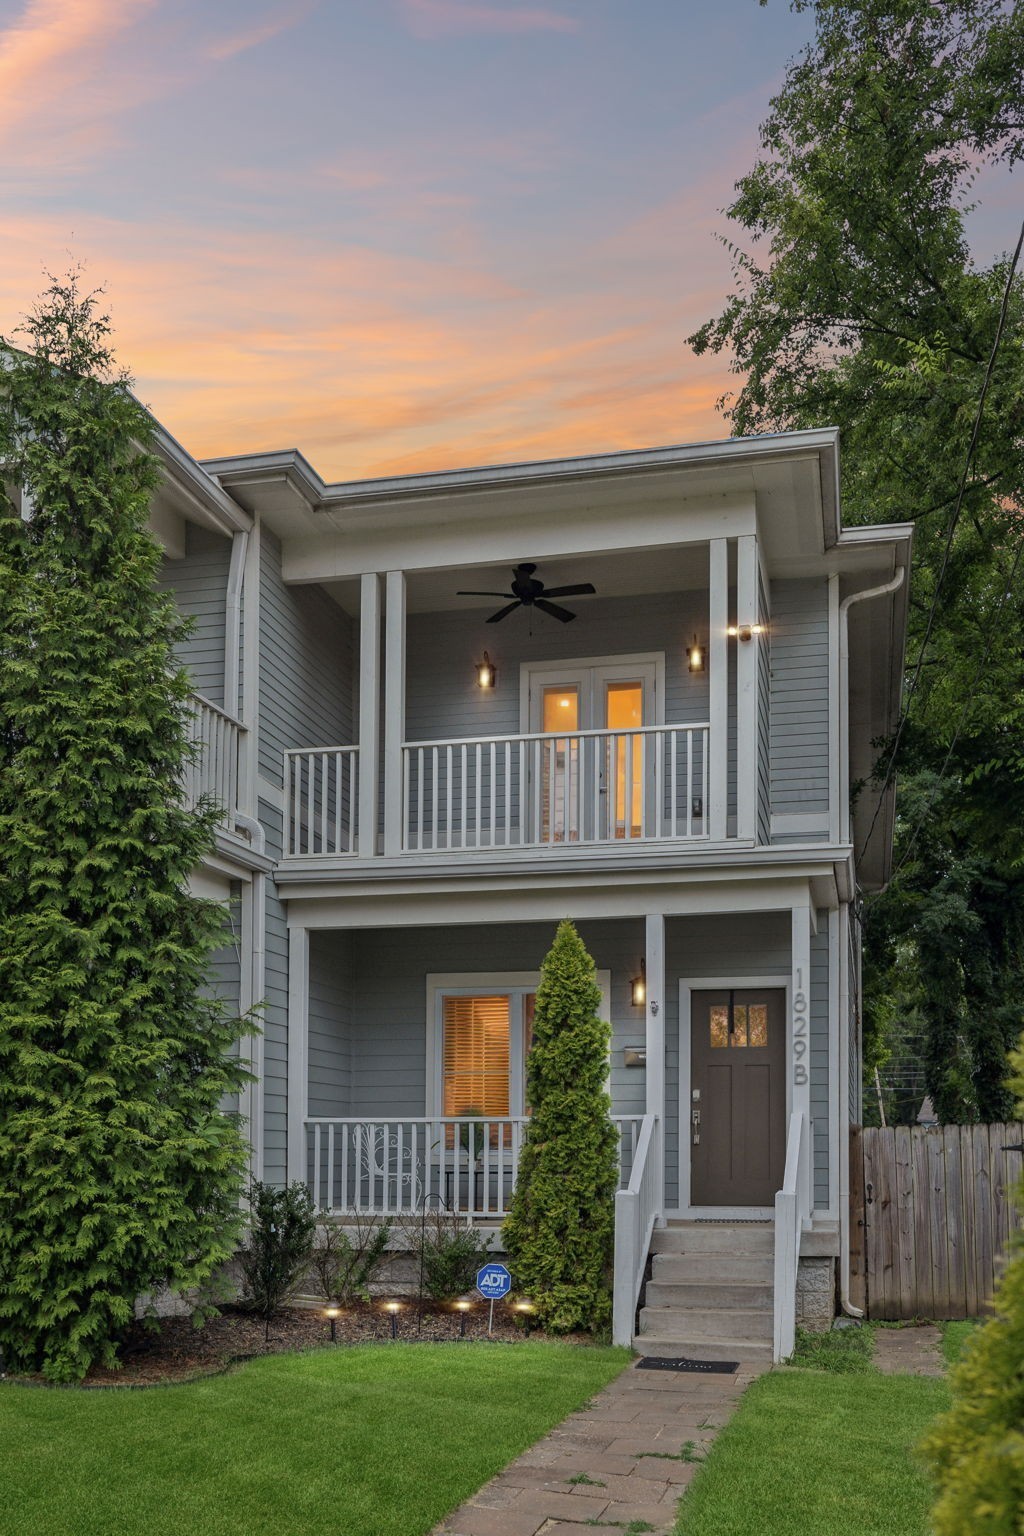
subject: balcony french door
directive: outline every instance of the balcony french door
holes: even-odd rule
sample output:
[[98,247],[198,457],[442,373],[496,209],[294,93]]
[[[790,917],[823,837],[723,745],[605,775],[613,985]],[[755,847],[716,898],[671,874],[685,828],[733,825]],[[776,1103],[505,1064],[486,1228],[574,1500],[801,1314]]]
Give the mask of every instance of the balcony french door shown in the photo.
[[656,724],[657,668],[654,660],[639,663],[619,662],[531,669],[524,730],[550,738],[531,759],[528,803],[533,809],[533,838],[543,843],[639,838],[645,835],[646,808],[654,803],[654,745],[642,728]]

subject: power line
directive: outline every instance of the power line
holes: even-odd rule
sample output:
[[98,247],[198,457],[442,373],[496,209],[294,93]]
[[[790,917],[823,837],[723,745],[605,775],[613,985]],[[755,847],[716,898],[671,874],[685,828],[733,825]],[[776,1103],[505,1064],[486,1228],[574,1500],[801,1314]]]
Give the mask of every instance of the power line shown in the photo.
[[875,812],[860,851],[862,857],[873,833],[887,790],[895,772],[897,754],[922,671],[936,616],[940,590],[947,571],[955,534],[960,518],[969,475],[978,441],[985,403],[999,347],[1004,334],[1013,282],[1024,242],[1024,221],[1022,221],[1018,239],[1006,278],[996,330],[979,397],[970,440],[946,537],[943,556],[933,592],[926,625],[915,668],[889,757]]

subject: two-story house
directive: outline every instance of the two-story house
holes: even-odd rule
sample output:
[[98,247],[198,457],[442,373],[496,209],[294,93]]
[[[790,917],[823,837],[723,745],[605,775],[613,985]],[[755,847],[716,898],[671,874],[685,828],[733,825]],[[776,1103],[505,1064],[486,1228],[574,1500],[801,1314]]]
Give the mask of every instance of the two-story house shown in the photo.
[[166,552],[163,581],[197,623],[188,650],[204,753],[193,790],[211,786],[226,807],[222,836],[196,885],[230,902],[234,940],[219,956],[214,985],[242,1009],[262,999],[262,1034],[251,1046],[259,1081],[246,1097],[254,1171],[267,1180],[307,1180],[323,1213],[411,1212],[440,1201],[499,1233],[526,1121],[524,1073],[538,970],[559,918],[573,917],[593,957],[613,1033],[608,1076],[623,1170],[616,1214],[615,1335],[649,1352],[741,1358],[788,1353],[799,1307],[829,1316],[845,1300],[849,1261],[847,1135],[860,1110],[858,895],[887,879],[893,805],[872,787],[873,743],[892,729],[899,708],[911,527],[842,528],[838,506],[837,432],[821,431],[325,485],[298,452],[250,454],[198,464],[162,437],[166,477],[152,520]]

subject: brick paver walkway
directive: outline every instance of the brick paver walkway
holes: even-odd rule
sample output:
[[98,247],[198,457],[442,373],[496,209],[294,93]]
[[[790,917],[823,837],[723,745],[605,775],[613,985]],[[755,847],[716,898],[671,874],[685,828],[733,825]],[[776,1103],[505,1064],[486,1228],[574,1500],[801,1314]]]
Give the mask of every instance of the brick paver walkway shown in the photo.
[[743,1364],[735,1374],[704,1374],[641,1370],[634,1364],[595,1397],[589,1406],[573,1414],[511,1464],[436,1528],[435,1536],[580,1536],[597,1524],[627,1529],[631,1522],[644,1522],[655,1533],[669,1533],[673,1528],[677,1502],[697,1470],[701,1457],[729,1416],[749,1381],[762,1372],[762,1366]]
[[876,1328],[874,1340],[874,1363],[883,1374],[905,1373],[938,1377],[944,1374],[941,1352],[941,1335],[939,1329],[931,1325],[920,1325],[896,1329]]

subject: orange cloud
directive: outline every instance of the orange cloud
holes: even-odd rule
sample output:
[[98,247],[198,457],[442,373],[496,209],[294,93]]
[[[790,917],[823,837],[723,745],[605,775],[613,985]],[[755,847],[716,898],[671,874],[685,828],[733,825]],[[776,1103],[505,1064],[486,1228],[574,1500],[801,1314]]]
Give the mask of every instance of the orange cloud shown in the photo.
[[259,46],[302,22],[318,8],[319,0],[314,0],[304,6],[293,5],[279,11],[262,22],[210,44],[205,50],[207,57],[218,62],[226,61],[249,49]]
[[445,35],[486,34],[518,34],[541,31],[567,33],[578,31],[580,25],[578,19],[547,9],[486,5],[464,0],[400,0],[402,12],[410,28],[418,37],[433,38]]

